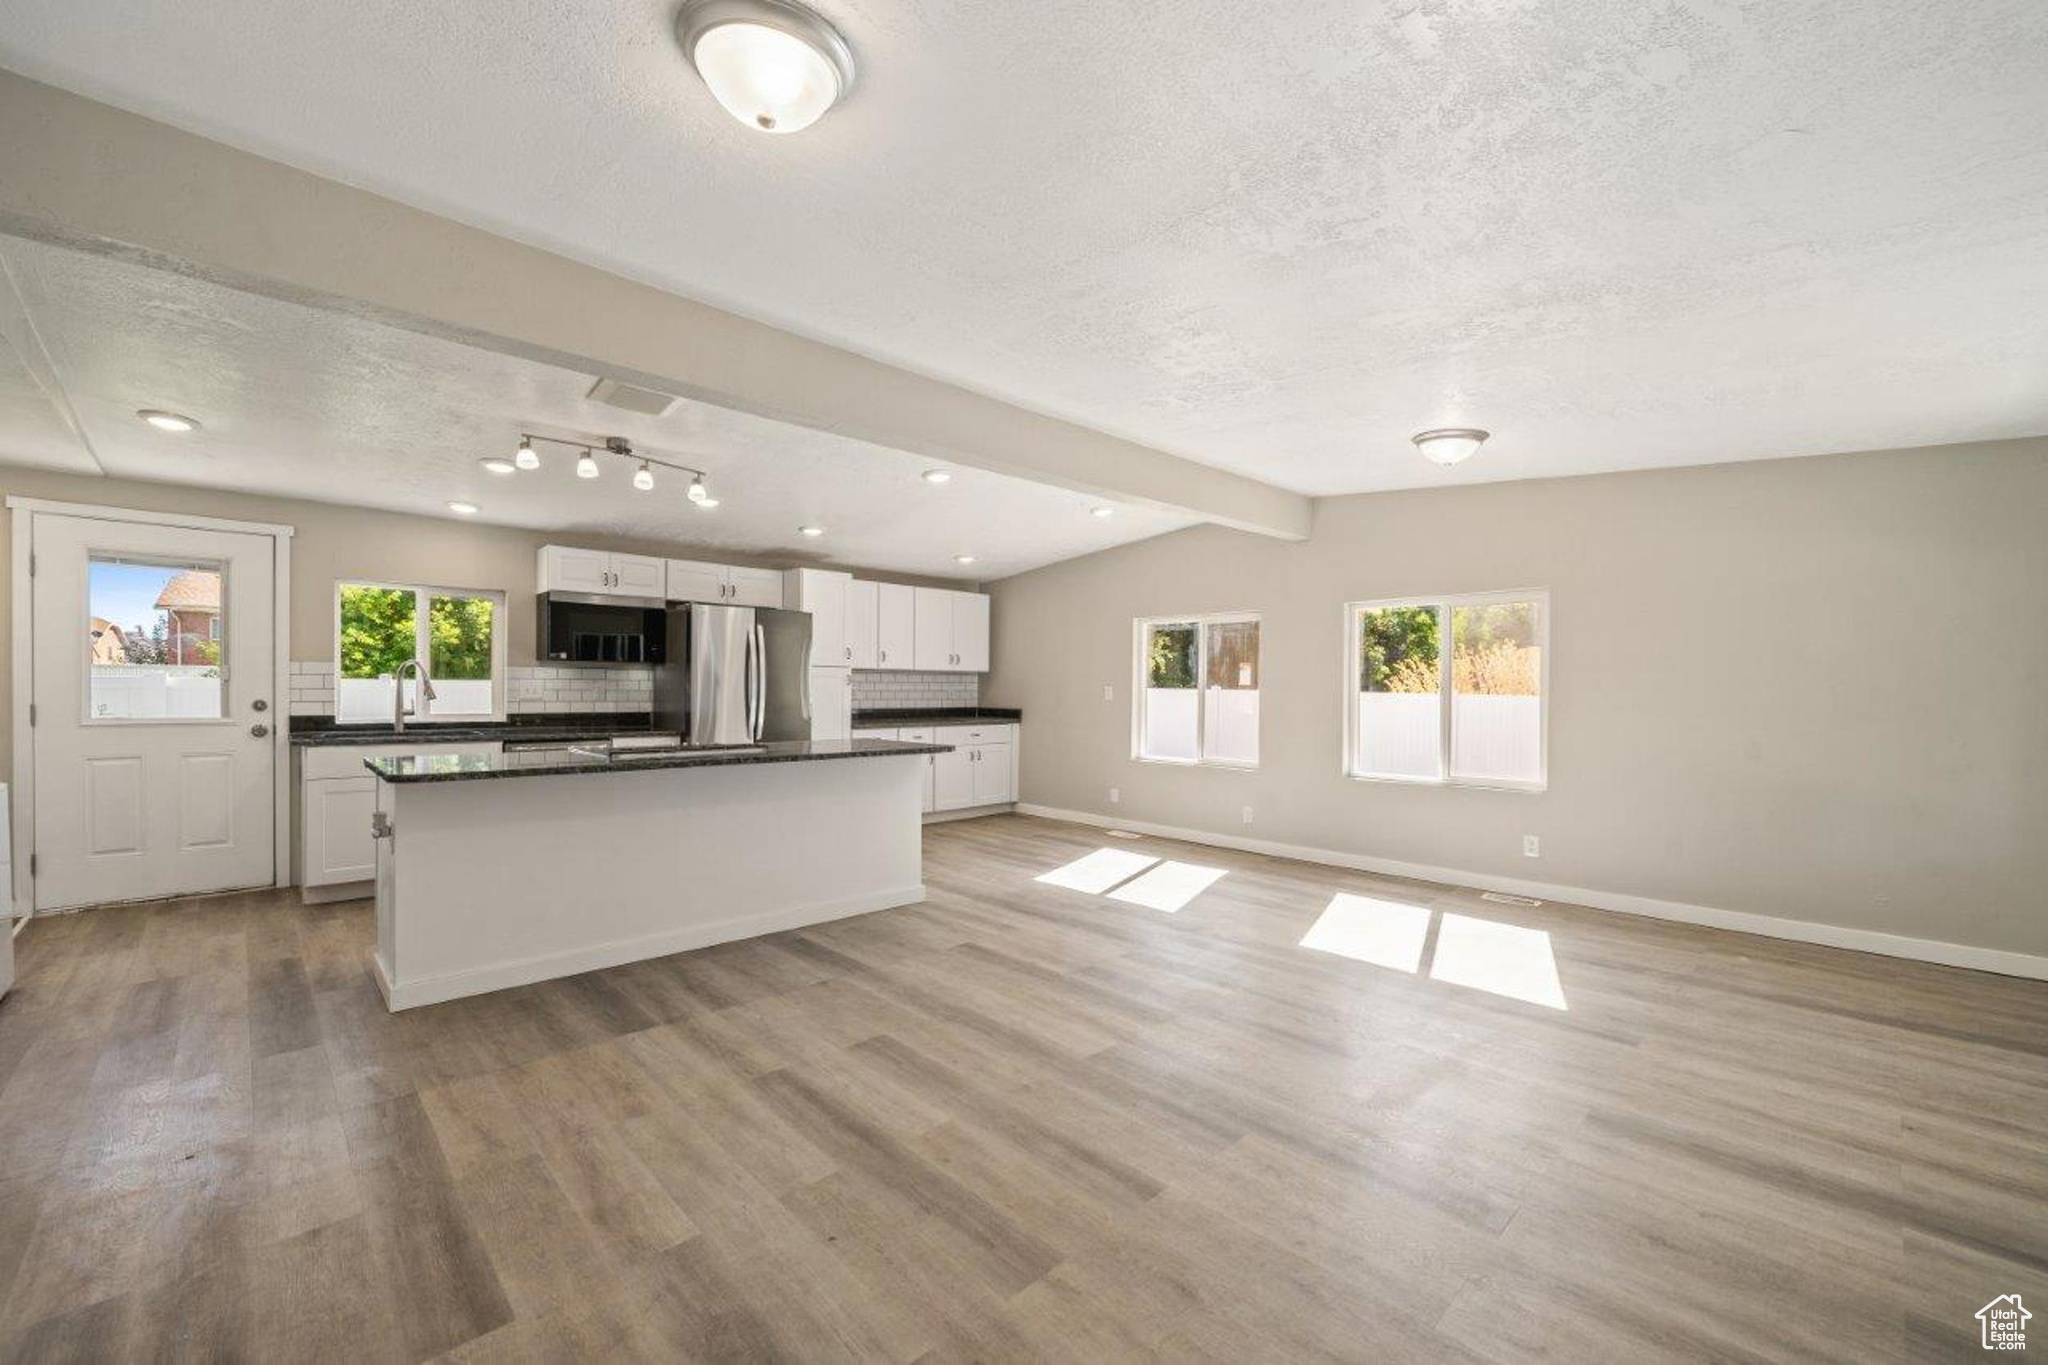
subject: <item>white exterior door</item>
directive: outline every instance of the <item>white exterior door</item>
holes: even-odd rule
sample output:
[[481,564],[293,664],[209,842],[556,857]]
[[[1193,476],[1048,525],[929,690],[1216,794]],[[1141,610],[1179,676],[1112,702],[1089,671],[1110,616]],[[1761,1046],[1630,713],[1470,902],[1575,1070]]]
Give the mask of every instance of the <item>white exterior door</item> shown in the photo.
[[276,751],[272,732],[285,721],[275,695],[275,540],[266,535],[37,512],[32,516],[32,679],[34,904],[40,910],[265,885],[275,881]]

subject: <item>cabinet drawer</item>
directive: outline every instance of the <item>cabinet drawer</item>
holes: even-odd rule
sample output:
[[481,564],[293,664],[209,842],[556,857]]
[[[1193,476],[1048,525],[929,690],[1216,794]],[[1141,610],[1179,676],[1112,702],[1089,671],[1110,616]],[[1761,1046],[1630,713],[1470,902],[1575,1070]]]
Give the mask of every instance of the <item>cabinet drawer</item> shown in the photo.
[[415,754],[490,754],[499,752],[500,745],[494,742],[386,745],[341,745],[304,748],[301,764],[302,781],[344,778],[368,778],[372,776],[363,766],[368,759]]
[[1012,743],[1013,725],[977,725],[973,726],[935,726],[933,742],[961,746],[986,746],[997,745],[1006,746]]
[[934,727],[907,727],[897,730],[894,737],[906,742],[923,743],[934,743]]

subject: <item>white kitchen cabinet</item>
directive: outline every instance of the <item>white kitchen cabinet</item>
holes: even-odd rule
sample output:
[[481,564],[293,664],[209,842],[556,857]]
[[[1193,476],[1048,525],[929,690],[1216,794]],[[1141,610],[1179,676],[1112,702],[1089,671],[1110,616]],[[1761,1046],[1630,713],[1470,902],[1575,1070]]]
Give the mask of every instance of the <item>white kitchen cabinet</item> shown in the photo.
[[954,618],[951,592],[944,589],[914,588],[914,667],[920,671],[952,671]]
[[[872,730],[856,732],[861,736],[875,738],[886,738],[915,743],[932,743],[932,730],[928,727],[911,727],[898,730]],[[923,755],[925,766],[921,809],[923,813],[930,814],[935,810],[935,762],[938,755]]]
[[784,577],[782,571],[738,566],[727,566],[728,581],[731,588],[730,603],[734,605],[779,609],[784,606]]
[[703,562],[671,559],[666,562],[665,596],[668,601],[779,608],[783,605],[783,574],[779,571]]
[[848,668],[852,666],[853,648],[848,638],[847,621],[848,591],[852,576],[844,572],[806,568],[785,571],[784,600],[786,606],[812,615],[811,665],[815,668]]
[[937,727],[929,732],[932,742],[955,746],[950,753],[937,756],[935,763],[934,810],[945,811],[1014,803],[1017,799],[1018,726],[1010,724]]
[[972,672],[987,672],[990,665],[990,605],[988,596],[979,593],[957,592],[953,594],[953,649],[956,669]]
[[934,756],[934,810],[940,812],[967,808],[974,805],[974,749],[956,748]]
[[879,583],[853,579],[847,586],[846,638],[849,649],[849,661],[853,668],[872,669],[877,667],[878,641]]
[[539,592],[569,592],[658,599],[664,595],[666,562],[656,557],[622,554],[558,545],[541,546],[536,567]]
[[986,672],[989,667],[989,599],[983,594],[941,589],[918,588],[914,590],[915,668],[925,671]]
[[810,670],[811,738],[821,740],[848,739],[852,734],[852,699],[850,670],[845,667],[815,667]]
[[915,667],[915,590],[907,585],[875,584],[877,591],[876,668],[904,670]]
[[375,869],[375,844],[370,832],[371,815],[375,808],[376,780],[363,766],[367,759],[407,754],[456,754],[497,753],[498,743],[412,743],[408,744],[307,746],[300,749],[300,879],[302,899],[311,902],[370,897]]

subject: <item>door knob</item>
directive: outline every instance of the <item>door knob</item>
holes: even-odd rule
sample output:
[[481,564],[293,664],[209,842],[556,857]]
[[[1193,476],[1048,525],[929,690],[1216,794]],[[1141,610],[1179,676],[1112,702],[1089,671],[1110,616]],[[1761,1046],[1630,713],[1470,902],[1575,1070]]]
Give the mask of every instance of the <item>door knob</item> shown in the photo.
[[252,710],[260,713],[268,709],[268,703],[266,699],[259,698],[252,701]]
[[260,723],[250,726],[250,734],[260,739],[268,736],[270,732],[268,725]]

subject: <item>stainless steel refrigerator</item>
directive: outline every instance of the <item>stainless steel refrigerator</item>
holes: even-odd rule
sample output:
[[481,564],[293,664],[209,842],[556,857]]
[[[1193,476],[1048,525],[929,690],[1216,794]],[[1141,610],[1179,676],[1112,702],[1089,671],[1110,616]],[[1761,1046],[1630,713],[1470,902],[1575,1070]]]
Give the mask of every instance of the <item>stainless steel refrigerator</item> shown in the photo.
[[771,740],[809,739],[812,733],[808,686],[811,614],[787,610],[686,603],[672,606],[667,611],[667,662],[654,668],[653,719],[655,728],[677,730],[690,745],[740,745]]

